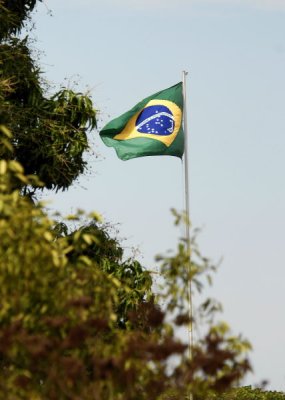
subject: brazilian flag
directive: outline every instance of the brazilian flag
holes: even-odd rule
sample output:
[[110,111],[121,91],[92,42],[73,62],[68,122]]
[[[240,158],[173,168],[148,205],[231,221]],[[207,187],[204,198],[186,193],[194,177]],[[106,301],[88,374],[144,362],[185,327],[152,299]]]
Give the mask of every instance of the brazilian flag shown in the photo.
[[182,157],[184,150],[184,135],[182,125],[183,102],[182,85],[182,81],[178,84],[147,97],[136,105],[129,111],[111,121],[99,132],[104,144],[110,147],[114,147],[119,158],[123,160],[146,156],[165,155]]

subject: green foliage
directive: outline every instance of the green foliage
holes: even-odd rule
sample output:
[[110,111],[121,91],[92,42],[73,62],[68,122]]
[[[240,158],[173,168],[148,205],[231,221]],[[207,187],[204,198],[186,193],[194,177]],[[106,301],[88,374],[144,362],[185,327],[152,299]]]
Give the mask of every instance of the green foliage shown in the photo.
[[[5,184],[13,174],[15,180],[24,170],[14,161],[6,162],[2,161],[0,166],[2,182],[0,201],[0,233],[1,237],[0,250],[0,285],[1,299],[0,322],[0,354],[1,364],[0,391],[2,398],[12,399],[19,398],[35,398],[62,399],[73,398],[77,391],[81,399],[90,398],[98,383],[93,374],[105,374],[104,369],[96,371],[99,367],[96,363],[108,364],[110,357],[119,351],[115,328],[117,320],[114,308],[118,301],[118,288],[123,292],[122,284],[110,274],[103,272],[89,257],[79,253],[69,262],[68,255],[72,252],[84,248],[84,243],[97,242],[96,237],[90,234],[74,234],[71,244],[69,238],[62,237],[57,240],[53,230],[54,222],[47,217],[40,204],[35,205],[17,191],[5,190]],[[103,394],[106,383],[104,378],[101,385]],[[84,395],[85,387],[90,390]]]
[[25,21],[29,18],[31,12],[34,8],[38,0],[0,0],[0,40],[5,38],[12,34],[18,33],[24,25]]
[[[86,168],[86,163],[83,158],[83,154],[88,148],[87,132],[96,127],[96,112],[93,107],[91,99],[87,96],[64,88],[49,98],[45,95],[46,91],[41,78],[41,71],[32,57],[28,39],[21,40],[10,34],[17,30],[12,23],[12,29],[8,29],[9,35],[0,41],[0,124],[5,125],[13,133],[12,150],[0,145],[0,157],[6,159],[15,159],[22,164],[27,174],[37,175],[44,183],[47,189],[67,189]],[[25,18],[34,7],[35,1],[26,2],[6,1],[9,6],[5,11],[12,19]],[[22,27],[19,22],[15,26]],[[14,3],[19,5],[14,7]]]
[[[13,160],[9,161],[1,160],[0,165],[0,292],[1,299],[0,320],[0,399],[16,400],[20,399],[61,400],[69,399],[132,400],[150,400],[183,399],[191,390],[197,400],[207,393],[225,390],[238,380],[250,369],[245,353],[248,349],[247,343],[240,338],[234,338],[224,325],[212,326],[206,336],[196,343],[191,362],[187,355],[187,346],[175,337],[176,327],[189,323],[183,312],[186,304],[176,297],[176,282],[181,279],[180,274],[187,265],[187,257],[180,244],[178,254],[166,259],[161,258],[164,271],[171,265],[177,266],[171,274],[165,274],[164,286],[167,291],[153,298],[150,275],[134,260],[123,261],[123,252],[117,241],[111,238],[96,219],[84,228],[68,233],[63,223],[58,224],[47,216],[41,204],[35,204],[13,187],[15,182],[24,180],[28,186],[34,177],[24,175],[22,166]],[[196,263],[197,274],[204,268],[203,261]],[[174,355],[177,360],[171,369],[169,362]],[[165,300],[165,307],[161,309],[157,306]],[[82,218],[80,213],[71,218]],[[170,301],[174,295],[175,303]]]
[[[78,257],[90,258],[103,272],[111,276],[114,281],[118,283],[118,302],[115,310],[117,317],[118,326],[122,328],[126,328],[126,323],[130,324],[128,314],[144,301],[150,300],[152,296],[151,285],[152,287],[152,280],[149,272],[144,269],[139,262],[131,258],[123,261],[123,250],[116,239],[111,238],[108,233],[106,228],[97,222],[94,222],[67,235],[68,243],[73,246],[73,250],[69,252],[68,257],[69,261],[76,264]],[[76,244],[73,243],[76,239]]]
[[204,400],[285,400],[285,393],[273,391],[267,391],[257,388],[254,389],[249,386],[247,387],[235,388],[223,394],[216,395],[209,397]]

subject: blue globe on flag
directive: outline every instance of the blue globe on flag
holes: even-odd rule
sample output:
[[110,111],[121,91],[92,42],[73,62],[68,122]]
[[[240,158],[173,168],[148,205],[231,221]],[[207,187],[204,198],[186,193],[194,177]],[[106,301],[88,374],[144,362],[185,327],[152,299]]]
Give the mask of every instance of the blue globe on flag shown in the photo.
[[170,135],[173,133],[175,126],[175,122],[174,117],[170,109],[163,105],[152,105],[154,106],[149,106],[143,109],[139,115],[136,121],[136,127],[137,131],[144,134],[148,134],[164,136]]

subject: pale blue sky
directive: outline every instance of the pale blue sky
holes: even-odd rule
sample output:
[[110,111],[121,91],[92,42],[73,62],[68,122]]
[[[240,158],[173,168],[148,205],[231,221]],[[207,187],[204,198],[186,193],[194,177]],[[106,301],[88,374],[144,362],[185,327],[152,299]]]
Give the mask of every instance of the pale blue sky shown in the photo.
[[[190,168],[191,216],[194,226],[204,228],[199,240],[202,253],[214,259],[224,258],[211,291],[224,305],[224,319],[228,321],[236,332],[241,332],[250,339],[254,347],[252,359],[255,372],[246,382],[256,383],[265,377],[271,381],[270,387],[285,391],[285,338],[284,290],[285,272],[284,250],[285,246],[285,187],[284,182],[285,160],[285,113],[285,0],[196,1],[144,0],[92,0],[45,0],[45,4],[54,14],[49,18],[45,5],[41,5],[36,15],[38,47],[44,51],[41,63],[48,80],[57,84],[79,80],[78,90],[90,89],[95,105],[100,111],[100,126],[124,112],[146,96],[172,85],[181,80],[181,70],[189,70],[188,90],[190,141]],[[157,157],[137,159],[124,162],[117,158],[113,149],[104,147],[95,131],[92,150],[101,157],[87,155],[91,168],[90,173],[66,193],[55,195],[53,207],[67,213],[79,207],[101,212],[107,221],[120,224],[120,236],[125,238],[124,247],[138,246],[144,256],[142,262],[153,270],[155,254],[174,247],[179,233],[172,226],[170,207],[181,209],[183,205],[181,160],[171,157]]]

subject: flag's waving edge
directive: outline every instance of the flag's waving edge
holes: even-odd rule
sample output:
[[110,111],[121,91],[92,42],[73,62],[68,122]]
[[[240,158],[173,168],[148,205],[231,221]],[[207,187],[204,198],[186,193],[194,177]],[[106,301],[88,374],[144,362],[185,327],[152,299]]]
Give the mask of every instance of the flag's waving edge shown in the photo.
[[119,158],[126,160],[132,158],[153,155],[169,155],[182,157],[184,149],[184,136],[182,126],[183,96],[182,95],[182,82],[155,94],[143,100],[126,113],[108,123],[101,131],[100,135],[104,143],[108,146],[114,147]]

